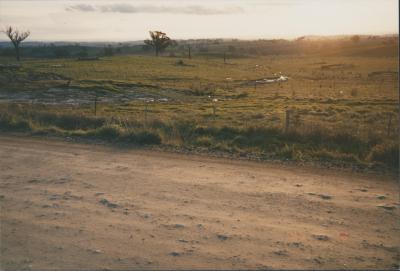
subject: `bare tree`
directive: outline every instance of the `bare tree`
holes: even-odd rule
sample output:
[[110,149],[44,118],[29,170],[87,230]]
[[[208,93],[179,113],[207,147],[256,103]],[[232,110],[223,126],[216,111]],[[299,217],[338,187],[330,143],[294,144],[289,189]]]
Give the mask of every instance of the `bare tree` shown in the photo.
[[30,32],[28,31],[23,32],[18,30],[19,29],[14,29],[10,26],[8,27],[7,27],[5,31],[4,31],[9,38],[13,44],[16,52],[16,57],[19,62],[20,58],[20,55],[19,46],[21,42],[27,38],[30,34]]
[[145,44],[152,46],[155,50],[155,55],[158,56],[160,52],[161,52],[167,48],[169,46],[173,44],[173,41],[164,33],[160,31],[149,31],[151,39],[152,40],[144,40]]

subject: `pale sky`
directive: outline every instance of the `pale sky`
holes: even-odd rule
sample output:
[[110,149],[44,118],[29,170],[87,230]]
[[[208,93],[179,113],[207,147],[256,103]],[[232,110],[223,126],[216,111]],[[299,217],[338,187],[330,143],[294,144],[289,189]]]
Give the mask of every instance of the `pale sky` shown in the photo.
[[[274,38],[293,38],[305,35],[377,34],[391,34],[398,33],[398,0],[392,0],[110,0],[106,1],[102,0],[0,0],[0,28],[10,25],[23,29],[27,29],[31,31],[30,41],[125,41],[142,40],[148,37],[148,30],[160,30],[166,32],[172,39],[206,38],[239,38],[243,39]],[[0,40],[6,40],[5,35],[0,32]]]

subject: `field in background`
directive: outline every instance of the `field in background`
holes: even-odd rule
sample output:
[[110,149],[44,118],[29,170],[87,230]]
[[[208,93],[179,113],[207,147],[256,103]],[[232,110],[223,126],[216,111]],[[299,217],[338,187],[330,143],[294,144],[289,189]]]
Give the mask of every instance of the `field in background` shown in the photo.
[[[323,54],[284,54],[257,56],[228,57],[226,64],[220,54],[195,56],[191,59],[180,57],[125,56],[102,57],[98,60],[80,61],[71,58],[61,59],[25,59],[20,67],[3,67],[0,76],[0,128],[4,131],[17,131],[43,135],[54,135],[101,139],[106,141],[139,144],[154,144],[195,151],[215,152],[266,159],[281,159],[302,162],[312,161],[337,166],[350,166],[379,169],[383,168],[398,169],[398,70],[396,52],[392,52],[394,46],[382,47],[353,45],[353,56],[349,56],[350,48],[330,50]],[[288,77],[287,81],[266,83],[264,79],[277,78],[281,75]],[[1,58],[0,63],[9,63],[9,58]]]

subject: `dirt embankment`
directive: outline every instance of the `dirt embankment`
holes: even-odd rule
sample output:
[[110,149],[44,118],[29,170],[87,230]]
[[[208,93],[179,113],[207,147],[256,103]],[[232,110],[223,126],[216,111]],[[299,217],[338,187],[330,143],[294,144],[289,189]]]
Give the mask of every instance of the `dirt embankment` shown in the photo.
[[0,137],[1,266],[5,270],[88,270],[105,269],[252,269],[256,268],[347,269],[382,269],[399,267],[399,220],[398,183],[389,177],[354,174],[257,163],[113,148],[25,138]]

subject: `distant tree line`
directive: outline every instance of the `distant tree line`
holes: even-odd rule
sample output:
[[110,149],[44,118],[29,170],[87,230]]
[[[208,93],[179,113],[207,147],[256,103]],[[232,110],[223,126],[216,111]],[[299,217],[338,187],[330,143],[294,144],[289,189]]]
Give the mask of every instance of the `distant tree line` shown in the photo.
[[392,45],[398,43],[397,37],[371,36],[363,36],[355,35],[338,39],[310,39],[306,37],[301,37],[294,40],[286,40],[282,39],[268,40],[263,39],[255,40],[219,39],[195,39],[174,41],[165,33],[161,31],[149,31],[150,39],[144,40],[143,44],[116,43],[92,44],[88,43],[82,44],[59,44],[53,43],[36,46],[21,46],[30,35],[30,31],[20,31],[12,27],[8,27],[3,31],[10,39],[12,47],[0,47],[0,56],[10,56],[14,55],[18,61],[23,56],[27,57],[50,58],[74,58],[94,56],[99,56],[110,57],[116,55],[131,55],[138,54],[142,55],[151,54],[175,57],[184,57],[191,58],[193,55],[223,58],[236,58],[252,56],[283,55],[289,55],[315,53],[327,51],[348,46],[368,43],[373,44],[379,44]]

